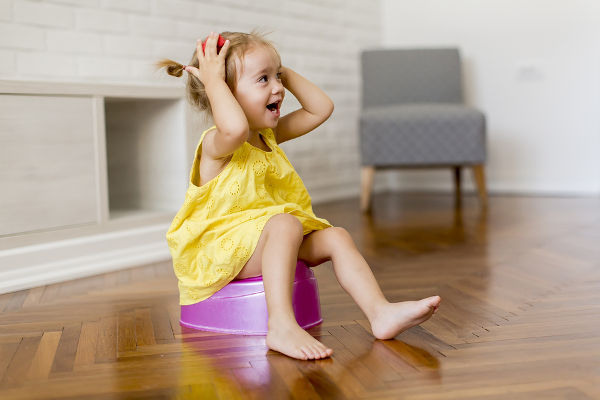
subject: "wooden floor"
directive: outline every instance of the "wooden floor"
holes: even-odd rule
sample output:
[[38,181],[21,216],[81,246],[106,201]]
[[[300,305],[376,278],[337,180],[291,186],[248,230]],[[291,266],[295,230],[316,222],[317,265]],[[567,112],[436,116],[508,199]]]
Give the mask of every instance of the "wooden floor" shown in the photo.
[[402,301],[440,294],[444,301],[434,318],[387,341],[374,340],[363,314],[336,282],[329,262],[315,268],[319,284],[324,324],[309,331],[336,351],[331,359],[300,362],[266,350],[264,338],[206,333],[180,327],[176,281],[168,262],[2,295],[0,301],[0,399],[62,398],[77,399],[208,398],[297,399],[600,399],[600,198],[490,197],[488,212],[480,211],[476,198],[468,195],[457,208],[451,196],[419,194],[382,194],[375,196],[371,216],[360,216],[358,198],[314,206],[316,214],[348,229],[370,265],[389,300]]

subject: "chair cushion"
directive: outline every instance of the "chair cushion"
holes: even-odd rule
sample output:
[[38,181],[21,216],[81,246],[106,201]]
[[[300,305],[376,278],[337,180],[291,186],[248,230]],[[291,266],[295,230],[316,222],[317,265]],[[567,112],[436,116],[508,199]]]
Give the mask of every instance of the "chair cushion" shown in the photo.
[[478,110],[460,104],[440,103],[423,103],[383,106],[370,108],[362,111],[360,117],[361,164],[376,166],[444,165],[453,164],[483,164],[486,158],[486,131],[484,114]]

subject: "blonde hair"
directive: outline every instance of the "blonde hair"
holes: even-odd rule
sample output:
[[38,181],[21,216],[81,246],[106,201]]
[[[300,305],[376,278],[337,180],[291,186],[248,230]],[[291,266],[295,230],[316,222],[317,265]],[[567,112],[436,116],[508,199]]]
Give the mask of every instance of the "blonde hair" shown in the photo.
[[[255,30],[249,33],[235,32],[223,32],[219,34],[230,42],[225,59],[225,82],[233,93],[237,83],[237,68],[235,60],[239,60],[241,65],[243,65],[244,54],[254,46],[259,45],[265,46],[273,50],[277,57],[281,58],[273,43],[266,39],[265,35]],[[196,77],[189,72],[186,87],[187,98],[194,107],[200,111],[206,111],[212,118],[212,112],[207,94],[203,83]],[[169,59],[162,59],[155,63],[156,69],[166,68],[166,72],[171,76],[182,77],[184,65]],[[195,48],[190,61],[187,65],[199,68],[199,63]]]

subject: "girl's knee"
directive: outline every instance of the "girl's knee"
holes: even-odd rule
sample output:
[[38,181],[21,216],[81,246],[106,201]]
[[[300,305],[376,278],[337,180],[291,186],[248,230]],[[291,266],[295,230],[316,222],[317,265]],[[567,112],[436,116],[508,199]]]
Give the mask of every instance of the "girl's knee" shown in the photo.
[[349,246],[354,246],[354,241],[349,232],[345,228],[339,227],[331,227],[327,228],[328,234],[328,239],[332,246],[337,246],[342,245]]
[[294,240],[302,240],[304,230],[301,222],[295,216],[285,213],[281,213],[270,218],[264,229],[268,229],[269,234],[273,234],[282,239],[286,238]]

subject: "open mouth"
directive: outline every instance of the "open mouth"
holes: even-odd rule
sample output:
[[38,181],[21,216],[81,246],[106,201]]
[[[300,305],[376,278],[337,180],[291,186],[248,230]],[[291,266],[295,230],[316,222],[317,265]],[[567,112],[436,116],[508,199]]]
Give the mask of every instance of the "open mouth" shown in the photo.
[[273,114],[279,114],[279,109],[280,101],[276,101],[278,102],[274,102],[267,105],[266,108],[270,110]]

